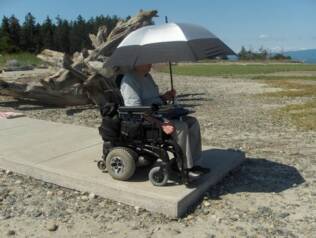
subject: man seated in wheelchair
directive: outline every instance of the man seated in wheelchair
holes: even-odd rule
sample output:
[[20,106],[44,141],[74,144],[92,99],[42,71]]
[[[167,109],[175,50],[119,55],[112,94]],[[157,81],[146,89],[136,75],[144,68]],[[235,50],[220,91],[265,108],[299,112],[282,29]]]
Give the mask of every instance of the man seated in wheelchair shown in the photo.
[[[120,83],[120,90],[124,106],[118,109],[120,119],[121,119],[120,130],[121,136],[134,150],[126,148],[122,148],[118,151],[111,150],[108,156],[111,159],[106,159],[106,166],[112,177],[122,180],[126,180],[134,174],[135,168],[123,168],[122,161],[113,159],[126,152],[135,157],[142,155],[155,158],[161,163],[165,165],[167,171],[170,167],[180,172],[182,181],[185,182],[189,172],[196,175],[208,172],[208,170],[196,165],[201,157],[201,142],[200,127],[196,118],[186,115],[187,111],[181,108],[174,108],[174,110],[170,110],[171,106],[163,106],[175,98],[177,92],[174,90],[168,91],[164,94],[160,96],[158,87],[149,73],[152,65],[150,64],[136,66],[124,75]],[[154,185],[164,185],[170,177],[161,175],[162,166],[154,166],[149,174],[149,178]],[[130,169],[132,172],[123,177],[117,173]],[[175,156],[171,164],[167,151],[171,152]]]

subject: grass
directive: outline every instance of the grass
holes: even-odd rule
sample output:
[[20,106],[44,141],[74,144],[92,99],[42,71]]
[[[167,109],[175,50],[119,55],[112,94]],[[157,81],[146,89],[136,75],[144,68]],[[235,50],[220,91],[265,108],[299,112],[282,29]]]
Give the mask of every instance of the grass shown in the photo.
[[288,117],[296,126],[305,130],[316,130],[316,99],[315,99],[302,104],[294,104],[286,106],[282,108],[275,112],[275,116],[282,117]]
[[266,80],[266,76],[264,82],[270,86],[276,87],[282,89],[282,91],[276,92],[271,92],[262,94],[259,96],[279,98],[286,97],[308,97],[312,99],[304,103],[300,104],[292,104],[273,111],[273,115],[278,119],[288,119],[295,125],[299,128],[306,130],[316,130],[316,84],[309,83],[309,80],[316,80],[315,77],[284,77],[284,79],[280,79],[280,77],[275,78],[275,77],[267,79]]
[[316,96],[316,84],[311,84],[305,83],[303,79],[295,81],[291,80],[265,80],[264,82],[269,85],[274,87],[283,89],[282,91],[274,92],[270,92],[262,94],[261,93],[262,96],[273,97],[299,97],[312,96]]
[[[316,71],[316,64],[272,64],[274,63],[268,64],[253,64],[249,63],[245,64],[236,64],[238,63],[232,64],[201,64],[197,63],[195,64],[181,65],[177,65],[173,66],[173,73],[181,75],[204,76],[229,76],[252,75],[257,75],[264,74],[281,72],[302,71]],[[169,72],[167,67],[162,67],[161,70],[163,72]]]
[[16,60],[22,65],[37,65],[42,63],[43,62],[34,55],[35,54],[27,53],[17,53],[13,54],[0,54],[0,68],[4,67],[7,61],[15,59]]
[[273,81],[280,80],[312,80],[316,80],[316,76],[277,76],[263,75],[260,75],[256,76],[252,76],[251,79],[260,80],[269,80]]

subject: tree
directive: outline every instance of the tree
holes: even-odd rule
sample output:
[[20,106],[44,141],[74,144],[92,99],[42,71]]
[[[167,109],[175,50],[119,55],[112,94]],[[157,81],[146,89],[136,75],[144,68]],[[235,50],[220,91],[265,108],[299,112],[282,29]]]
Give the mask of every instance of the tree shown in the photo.
[[35,17],[33,17],[31,13],[28,13],[25,18],[25,19],[24,23],[22,27],[22,31],[21,36],[22,34],[21,42],[21,46],[23,50],[31,52],[35,52],[36,50],[35,33],[36,29],[35,22]]
[[291,60],[292,59],[291,56],[286,56],[280,53],[279,53],[275,54],[275,55],[271,57],[271,59],[278,60]]
[[70,26],[68,21],[62,19],[58,16],[56,19],[57,23],[55,32],[54,33],[54,42],[55,50],[56,50],[68,53],[70,52],[70,42],[69,38],[70,30]]
[[268,51],[267,50],[262,47],[264,46],[261,46],[259,50],[259,52],[257,56],[257,58],[263,60],[267,60],[269,57]]
[[242,60],[248,59],[247,58],[247,52],[244,46],[242,46],[241,50],[238,54],[238,57]]
[[40,31],[41,38],[43,46],[43,48],[48,49],[54,49],[54,35],[55,27],[53,24],[51,19],[47,16],[46,19],[42,25]]
[[84,48],[91,48],[90,39],[89,41],[87,25],[85,21],[81,15],[79,15],[76,20],[76,21],[73,22],[71,31],[70,32],[70,52],[73,53],[76,51],[79,51]]
[[8,18],[4,16],[2,20],[0,32],[0,52],[10,52],[11,46],[12,48],[12,43],[10,39],[10,33],[9,28],[10,28],[9,24],[9,20]]
[[21,27],[19,23],[19,21],[13,14],[9,19],[9,34],[10,40],[12,43],[11,53],[12,52],[16,52],[20,50],[20,41],[21,31]]
[[100,26],[105,25],[109,33],[116,25],[120,18],[116,16],[103,16],[103,15],[91,18],[87,21],[81,16],[79,15],[75,21],[67,21],[58,16],[55,23],[47,16],[45,20],[42,24],[36,23],[35,17],[29,12],[25,17],[24,22],[20,25],[19,20],[13,15],[9,18],[5,16],[3,17],[0,29],[0,52],[7,52],[9,53],[21,50],[36,53],[46,48],[61,51],[68,53],[73,53],[76,51],[80,51],[84,48],[91,49],[92,47],[89,37],[89,33],[96,34]]

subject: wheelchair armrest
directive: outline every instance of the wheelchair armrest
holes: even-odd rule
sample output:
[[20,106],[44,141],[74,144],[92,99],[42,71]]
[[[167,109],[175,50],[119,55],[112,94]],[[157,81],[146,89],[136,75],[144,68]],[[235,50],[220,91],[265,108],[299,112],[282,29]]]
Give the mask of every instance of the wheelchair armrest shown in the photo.
[[119,113],[142,113],[147,112],[152,110],[152,107],[150,106],[120,106],[118,109]]

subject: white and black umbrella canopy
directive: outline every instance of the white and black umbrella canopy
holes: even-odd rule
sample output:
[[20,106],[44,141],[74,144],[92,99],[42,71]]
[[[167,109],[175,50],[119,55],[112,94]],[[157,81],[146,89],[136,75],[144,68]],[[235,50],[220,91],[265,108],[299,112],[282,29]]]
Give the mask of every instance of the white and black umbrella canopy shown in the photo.
[[109,60],[108,64],[112,66],[131,66],[151,63],[189,61],[194,61],[202,59],[211,58],[228,55],[234,55],[235,53],[218,38],[213,34],[203,27],[187,23],[169,23],[157,26],[156,25],[143,27],[130,33],[119,45]]

